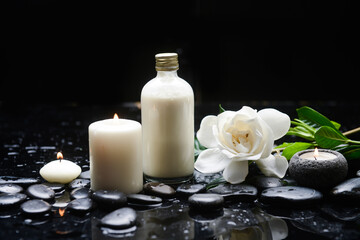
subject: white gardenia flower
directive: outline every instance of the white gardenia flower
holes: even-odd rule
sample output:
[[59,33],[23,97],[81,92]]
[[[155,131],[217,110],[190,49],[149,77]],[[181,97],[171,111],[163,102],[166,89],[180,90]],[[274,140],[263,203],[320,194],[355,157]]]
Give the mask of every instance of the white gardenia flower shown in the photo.
[[223,176],[226,181],[234,184],[243,182],[248,174],[248,160],[256,161],[260,170],[267,176],[275,176],[281,178],[284,176],[288,167],[288,162],[285,157],[271,155],[273,147],[274,141],[280,138],[286,134],[290,127],[290,120],[289,116],[275,109],[270,108],[262,110],[258,112],[250,107],[244,106],[238,112],[230,111],[226,111],[216,116],[206,116],[202,121],[197,136],[200,143],[208,149],[201,152],[195,164],[195,168],[199,171],[205,173],[213,173],[223,171]]

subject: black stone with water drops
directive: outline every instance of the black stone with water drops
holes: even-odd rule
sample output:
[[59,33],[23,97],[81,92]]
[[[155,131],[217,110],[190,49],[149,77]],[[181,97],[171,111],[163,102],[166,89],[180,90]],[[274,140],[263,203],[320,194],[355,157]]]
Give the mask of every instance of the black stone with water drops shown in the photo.
[[70,202],[67,206],[67,210],[68,209],[75,212],[76,213],[84,213],[88,212],[92,210],[94,206],[92,199],[88,198],[78,198],[80,199],[75,199]]
[[206,188],[206,184],[202,184],[202,183],[197,184],[185,183],[186,184],[181,184],[181,185],[177,187],[176,191],[178,195],[184,197],[188,197],[194,194],[198,193],[205,192]]
[[263,191],[260,196],[260,201],[267,204],[277,205],[278,206],[284,207],[301,206],[319,204],[323,197],[322,193],[317,190],[309,188],[296,186],[284,186],[282,187],[276,187],[267,189]]
[[49,212],[51,208],[51,205],[47,202],[43,200],[37,199],[32,199],[34,200],[29,200],[21,204],[21,209],[23,213],[30,215],[39,215],[44,214]]
[[87,198],[91,197],[91,193],[92,193],[90,189],[84,187],[80,187],[80,188],[73,189],[70,193],[70,198],[72,199]]
[[153,205],[160,204],[162,203],[162,199],[159,197],[149,195],[141,194],[128,194],[127,197],[128,203],[135,204],[145,205],[145,206],[149,205]]
[[208,192],[222,195],[226,201],[241,201],[250,202],[254,201],[257,197],[258,191],[254,186],[246,184],[237,184],[235,185],[227,183],[225,184],[219,184],[219,185],[215,187],[210,189]]
[[125,206],[127,202],[127,196],[123,193],[118,191],[108,190],[99,190],[92,193],[91,197],[92,199],[99,204],[100,207],[109,208],[113,209]]
[[27,197],[25,194],[19,193],[0,193],[0,209],[3,208],[1,209],[12,207],[17,205],[25,201]]
[[132,208],[124,207],[126,208],[121,208],[114,211],[108,214],[101,219],[101,225],[107,227],[118,229],[124,229],[129,228],[135,225],[137,216],[136,212]]
[[199,193],[193,195],[189,197],[188,201],[191,209],[199,211],[208,211],[206,212],[216,211],[223,208],[224,198],[220,194],[208,193]]
[[26,191],[27,195],[31,197],[32,198],[36,198],[46,200],[50,200],[54,199],[55,195],[55,192],[49,187],[43,184],[36,184],[28,187],[28,188]]
[[330,191],[330,196],[334,199],[336,200],[349,202],[353,201],[358,203],[360,200],[360,177],[355,177],[357,178],[351,178],[336,186]]
[[10,183],[6,184],[0,184],[0,193],[9,193],[13,194],[22,192],[23,190],[24,189],[20,186],[16,184]]
[[175,197],[175,190],[170,186],[163,183],[153,182],[149,182],[144,185],[144,192],[150,195],[154,195],[163,198],[171,198]]

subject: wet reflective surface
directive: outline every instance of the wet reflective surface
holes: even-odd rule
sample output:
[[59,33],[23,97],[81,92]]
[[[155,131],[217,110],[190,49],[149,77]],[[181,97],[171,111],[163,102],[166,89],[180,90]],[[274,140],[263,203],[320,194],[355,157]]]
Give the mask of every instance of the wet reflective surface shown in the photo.
[[[103,217],[112,211],[98,205],[87,211],[74,211],[66,207],[71,200],[70,192],[77,187],[88,187],[88,172],[89,168],[87,130],[89,124],[100,119],[109,118],[116,112],[122,117],[140,121],[140,112],[135,104],[105,106],[48,105],[20,106],[16,109],[4,104],[0,109],[0,184],[13,183],[22,187],[24,193],[29,186],[44,182],[38,173],[39,169],[46,163],[56,158],[56,152],[62,151],[65,157],[81,166],[83,173],[78,181],[64,189],[60,187],[55,192],[55,199],[50,201],[51,211],[34,216],[22,213],[18,204],[12,207],[0,208],[0,239],[171,239],[360,239],[360,208],[358,204],[352,205],[331,202],[328,195],[324,192],[324,199],[319,204],[303,207],[263,205],[257,199],[243,202],[237,198],[228,198],[224,204],[224,208],[219,210],[199,211],[190,208],[185,196],[178,195],[170,199],[163,199],[162,203],[153,205],[135,204],[129,206],[136,210],[137,217],[135,225],[125,229],[113,229],[100,224]],[[355,127],[359,123],[360,115],[356,107],[350,106],[343,112],[336,114],[336,106],[321,105],[318,110],[326,115],[333,112],[332,118],[342,123],[344,131]],[[196,129],[198,128],[201,118],[209,114],[217,114],[217,104],[196,106]],[[192,183],[208,183],[219,177],[219,174],[201,174],[196,172]],[[277,103],[280,105],[270,105],[289,114],[295,114],[296,105]],[[352,163],[349,177],[354,177],[359,165]],[[245,103],[259,109],[266,107],[272,103],[257,103],[258,105]],[[228,105],[228,109],[237,110],[241,105]],[[294,184],[291,179],[286,179],[285,184]],[[257,169],[252,169],[252,175],[257,176]],[[258,195],[265,186],[259,186]],[[253,180],[248,184],[256,184]]]

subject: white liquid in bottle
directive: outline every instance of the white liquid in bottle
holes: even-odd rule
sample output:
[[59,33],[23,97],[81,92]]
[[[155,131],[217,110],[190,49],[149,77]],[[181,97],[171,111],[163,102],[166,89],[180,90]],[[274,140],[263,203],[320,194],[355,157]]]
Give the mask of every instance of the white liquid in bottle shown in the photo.
[[146,84],[143,89],[141,95],[141,107],[143,134],[143,169],[145,177],[149,180],[158,181],[167,183],[182,182],[187,180],[192,177],[194,169],[194,95],[191,86],[185,81],[177,76],[178,63],[177,60],[177,54],[172,53],[166,54],[156,54],[156,64],[157,76]]

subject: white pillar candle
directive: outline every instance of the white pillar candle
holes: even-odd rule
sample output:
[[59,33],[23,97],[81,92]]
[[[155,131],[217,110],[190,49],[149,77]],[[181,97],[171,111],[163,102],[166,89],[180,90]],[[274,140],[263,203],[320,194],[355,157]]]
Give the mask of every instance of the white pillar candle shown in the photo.
[[117,190],[126,193],[137,193],[141,191],[143,187],[142,154],[142,141],[141,124],[135,121],[124,119],[118,119],[116,114],[113,119],[109,119],[96,122],[90,124],[89,129],[90,168],[91,182],[91,189],[95,191],[100,189],[105,190]]
[[47,181],[53,183],[60,183],[65,184],[70,182],[76,178],[81,174],[81,169],[79,166],[72,162],[68,160],[63,159],[63,155],[59,152],[57,155],[58,160],[51,161],[40,169],[40,175]]

